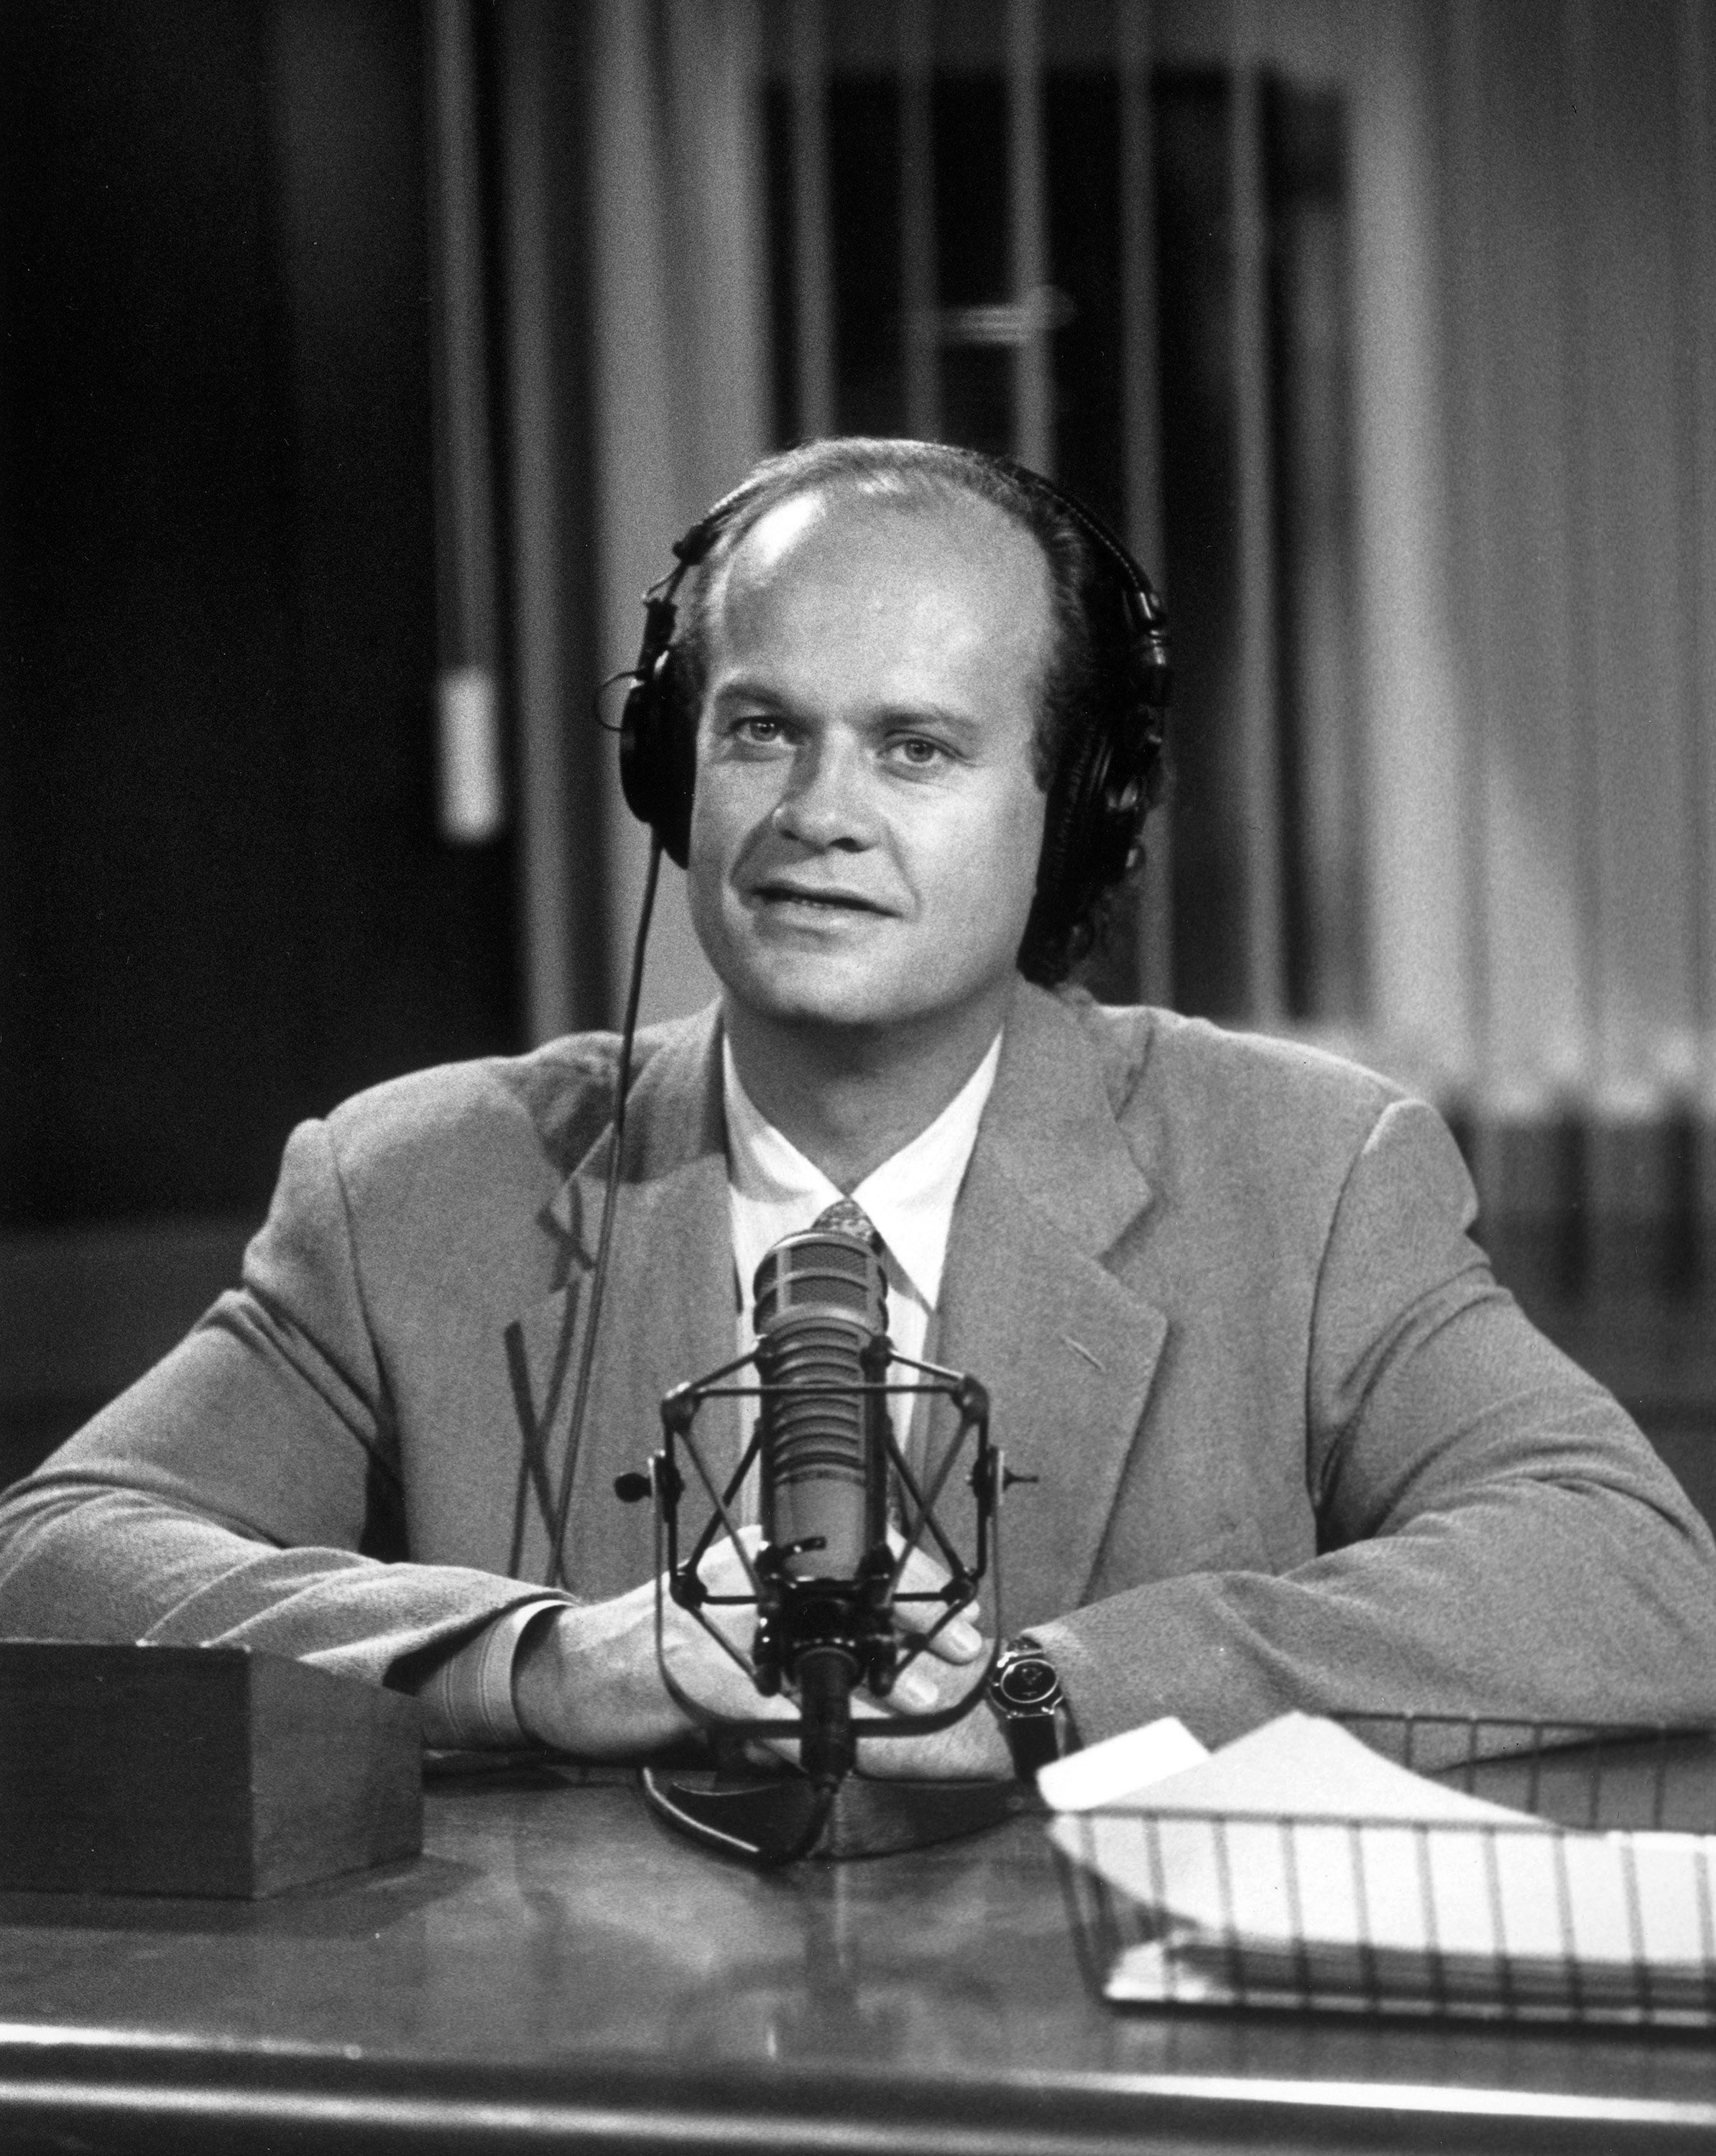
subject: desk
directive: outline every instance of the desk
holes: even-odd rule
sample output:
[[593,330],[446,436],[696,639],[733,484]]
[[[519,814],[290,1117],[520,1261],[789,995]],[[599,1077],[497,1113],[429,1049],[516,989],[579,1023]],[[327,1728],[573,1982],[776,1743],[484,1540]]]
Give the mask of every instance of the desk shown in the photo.
[[650,1816],[629,1778],[537,1767],[430,1784],[424,1859],[256,1904],[0,1897],[0,2147],[280,2151],[306,2148],[928,2152],[950,2156],[1158,2149],[1545,2149],[1684,2147],[1716,2134],[1716,2048],[1703,2039],[1491,2031],[1233,2016],[1120,2015],[1095,2001],[1081,1974],[1054,1858],[1035,1820],[908,1856],[760,1877],[677,1839]]

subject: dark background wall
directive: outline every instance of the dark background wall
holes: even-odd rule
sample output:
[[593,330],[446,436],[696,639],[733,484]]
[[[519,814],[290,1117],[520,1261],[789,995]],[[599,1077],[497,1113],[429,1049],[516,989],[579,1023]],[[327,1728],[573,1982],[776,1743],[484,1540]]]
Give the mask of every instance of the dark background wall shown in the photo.
[[162,8],[41,0],[0,13],[0,531],[4,700],[0,752],[0,1218],[8,1228],[259,1211],[289,1126],[367,1082],[414,1065],[514,1045],[518,1016],[506,842],[455,850],[435,835],[431,696],[434,654],[424,76],[420,12],[411,0],[177,0]]

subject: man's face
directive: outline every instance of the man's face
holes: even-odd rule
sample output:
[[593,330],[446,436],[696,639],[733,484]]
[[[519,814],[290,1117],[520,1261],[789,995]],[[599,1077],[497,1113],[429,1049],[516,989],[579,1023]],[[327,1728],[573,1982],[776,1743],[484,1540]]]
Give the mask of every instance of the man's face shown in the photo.
[[907,510],[811,496],[791,500],[761,519],[735,551],[712,608],[708,676],[699,725],[688,884],[694,927],[731,999],[762,1019],[885,1031],[939,1021],[999,1025],[1014,983],[1015,958],[1032,901],[1046,803],[1033,774],[1032,740],[1050,620],[1047,567],[1034,540],[988,503]]

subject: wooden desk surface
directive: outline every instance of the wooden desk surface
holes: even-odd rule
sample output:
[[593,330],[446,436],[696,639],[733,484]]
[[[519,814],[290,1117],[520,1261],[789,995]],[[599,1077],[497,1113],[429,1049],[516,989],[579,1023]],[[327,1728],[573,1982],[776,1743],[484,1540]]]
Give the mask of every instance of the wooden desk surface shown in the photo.
[[1272,2017],[1117,2013],[1093,1999],[1081,1974],[1053,1855],[1034,1820],[917,1854],[762,1877],[685,1843],[650,1818],[630,1780],[540,1768],[430,1786],[424,1859],[257,1904],[0,1896],[0,2146],[171,2148],[402,2148],[991,2152],[1218,2148],[1560,2149],[1682,2146],[1716,2135],[1716,2046],[1688,2037],[1493,2031]]

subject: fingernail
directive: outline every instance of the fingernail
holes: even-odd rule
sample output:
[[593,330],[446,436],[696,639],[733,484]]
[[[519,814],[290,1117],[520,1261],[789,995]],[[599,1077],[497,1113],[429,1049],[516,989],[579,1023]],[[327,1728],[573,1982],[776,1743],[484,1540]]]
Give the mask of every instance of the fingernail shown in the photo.
[[943,1645],[948,1652],[963,1658],[969,1659],[976,1655],[982,1645],[982,1636],[976,1628],[963,1619],[956,1618],[948,1623],[939,1637],[938,1644]]
[[891,1697],[897,1704],[910,1711],[925,1711],[935,1705],[937,1696],[934,1682],[924,1672],[914,1667],[907,1670],[899,1676],[893,1686]]

